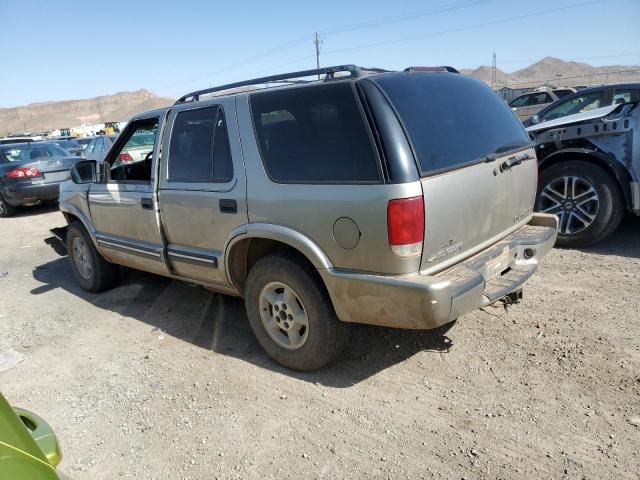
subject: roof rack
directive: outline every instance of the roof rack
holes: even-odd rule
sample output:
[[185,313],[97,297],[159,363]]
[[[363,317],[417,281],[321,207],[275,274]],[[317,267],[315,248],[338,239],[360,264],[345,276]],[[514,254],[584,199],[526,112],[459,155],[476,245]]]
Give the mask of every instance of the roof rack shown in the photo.
[[215,87],[194,91],[180,97],[174,104],[184,103],[188,101],[198,101],[201,95],[227,90],[234,88],[284,81],[315,75],[326,75],[326,78],[334,79],[336,73],[344,72],[348,72],[350,78],[358,78],[370,73],[380,73],[388,71],[377,68],[364,68],[351,64],[343,65],[293,72],[289,73],[257,78],[249,80],[227,84]]
[[406,72],[442,72],[459,73],[458,69],[448,66],[414,66],[403,69]]

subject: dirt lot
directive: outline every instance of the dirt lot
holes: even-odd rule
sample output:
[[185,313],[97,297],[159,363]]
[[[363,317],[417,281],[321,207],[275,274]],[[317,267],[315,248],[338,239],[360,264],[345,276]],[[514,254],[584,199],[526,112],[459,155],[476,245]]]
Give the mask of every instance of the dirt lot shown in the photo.
[[292,373],[272,363],[252,338],[241,301],[211,294],[199,288],[134,271],[123,272],[122,286],[104,294],[90,295],[76,288],[66,260],[42,242],[50,228],[64,223],[61,214],[43,206],[0,221],[0,352],[12,348],[26,355],[26,361],[0,375],[0,387],[11,402],[39,413],[52,424],[64,449],[63,470],[75,479],[350,478],[589,478],[638,479],[640,463],[640,220],[628,218],[620,232],[604,244],[586,251],[553,250],[525,291],[525,302],[508,310],[490,308],[467,315],[444,337],[433,334],[357,326],[348,354],[331,366],[313,374]]

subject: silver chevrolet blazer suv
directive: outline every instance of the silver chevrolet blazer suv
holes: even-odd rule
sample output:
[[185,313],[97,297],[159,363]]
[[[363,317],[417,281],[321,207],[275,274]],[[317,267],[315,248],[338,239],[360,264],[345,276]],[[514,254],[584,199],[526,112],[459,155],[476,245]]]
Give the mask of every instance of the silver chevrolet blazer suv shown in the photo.
[[351,324],[360,323],[407,329],[443,329],[469,311],[500,301],[519,301],[522,289],[556,239],[557,217],[533,212],[537,183],[537,157],[527,133],[512,111],[488,86],[449,67],[412,67],[400,72],[344,65],[254,79],[188,93],[171,106],[132,117],[102,162],[79,162],[60,189],[60,208],[68,223],[64,235],[73,274],[82,288],[95,293],[115,286],[120,265],[200,285],[214,292],[243,297],[250,325],[261,346],[276,362],[295,370],[315,370],[334,360],[349,343]]

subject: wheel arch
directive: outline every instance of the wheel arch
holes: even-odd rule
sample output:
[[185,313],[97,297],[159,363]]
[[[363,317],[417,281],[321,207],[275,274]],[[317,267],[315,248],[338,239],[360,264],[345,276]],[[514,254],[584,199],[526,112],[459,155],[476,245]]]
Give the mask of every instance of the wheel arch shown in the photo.
[[87,217],[81,210],[77,209],[70,210],[72,211],[67,210],[61,211],[68,225],[75,221],[79,222],[85,229],[89,235],[95,247],[100,251],[99,246],[97,243],[95,233],[96,233],[90,221]]
[[258,260],[268,254],[278,251],[286,251],[306,263],[315,270],[332,268],[333,264],[316,243],[304,234],[284,226],[267,224],[249,224],[243,233],[236,235],[229,241],[225,250],[225,266],[229,282],[243,295],[247,275],[253,264]]
[[612,175],[616,182],[625,201],[626,206],[628,210],[632,210],[631,176],[624,166],[610,156],[599,152],[583,148],[571,148],[557,151],[546,157],[538,164],[540,173],[550,166],[566,161],[573,160],[581,160],[604,168]]

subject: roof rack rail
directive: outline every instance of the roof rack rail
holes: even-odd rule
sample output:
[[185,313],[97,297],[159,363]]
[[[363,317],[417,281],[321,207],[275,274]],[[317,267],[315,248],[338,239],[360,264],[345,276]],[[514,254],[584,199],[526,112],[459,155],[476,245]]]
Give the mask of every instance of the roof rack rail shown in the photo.
[[385,70],[374,68],[362,68],[352,64],[343,65],[300,71],[257,78],[249,80],[227,84],[205,89],[195,91],[184,95],[177,100],[175,104],[184,103],[188,101],[198,101],[201,95],[227,90],[240,87],[284,81],[299,78],[316,75],[325,75],[329,78],[335,78],[335,73],[348,72],[350,78],[358,78],[368,73],[372,72],[376,73],[385,71]]
[[406,72],[442,72],[459,73],[458,69],[448,66],[411,66],[413,67],[408,67],[403,70]]

